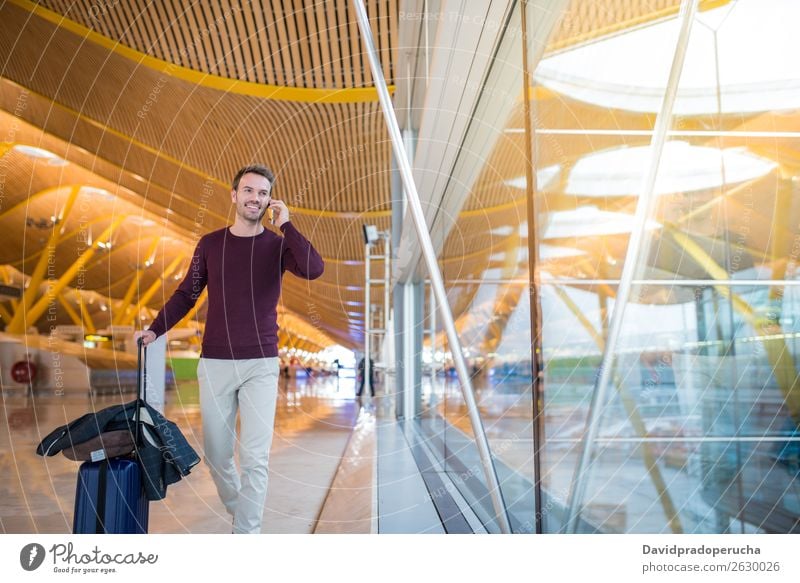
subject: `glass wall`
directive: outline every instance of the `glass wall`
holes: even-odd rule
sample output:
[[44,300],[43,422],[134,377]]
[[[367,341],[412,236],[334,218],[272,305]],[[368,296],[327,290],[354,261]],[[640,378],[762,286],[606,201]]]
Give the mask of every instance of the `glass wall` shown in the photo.
[[[800,3],[751,0],[700,2],[698,12],[685,19],[679,0],[618,3],[565,0],[553,3],[519,2],[507,23],[452,184],[465,198],[439,259],[514,532],[712,533],[797,531],[800,518],[800,376],[798,372],[800,322],[800,64],[794,59],[800,40],[786,24],[800,19]],[[490,531],[497,531],[463,396],[429,297],[426,316],[424,410],[419,421],[445,470]],[[459,181],[459,167],[479,168],[474,181]],[[522,5],[528,30],[527,46],[522,43]],[[525,84],[525,55],[531,82]],[[667,129],[661,141],[655,129]]]
[[[800,205],[798,194],[800,67],[789,58],[799,43],[786,23],[800,16],[798,3],[741,1],[702,3],[693,19],[673,108],[662,112],[681,29],[677,1],[655,10],[651,3],[633,3],[629,14],[592,23],[586,2],[570,1],[534,73],[531,122],[538,180],[535,196],[537,236],[531,243],[539,257],[535,274],[542,313],[543,393],[542,495],[552,511],[543,514],[545,532],[572,531],[566,517],[574,516],[577,531],[707,533],[796,531],[800,511],[799,460],[800,395],[797,342]],[[654,130],[662,122],[669,128],[664,145],[657,143]],[[604,385],[600,372],[604,357],[612,372]],[[644,234],[635,254],[629,247],[636,232]],[[637,222],[636,212],[650,200],[651,210]],[[546,15],[531,2],[530,21]],[[656,168],[655,181],[646,178]]]
[[[530,295],[529,279],[528,202],[533,191],[525,185],[526,153],[523,53],[520,4],[507,22],[486,23],[485,30],[503,30],[500,45],[491,66],[446,197],[461,200],[460,210],[446,235],[439,259],[451,308],[454,313],[481,418],[489,442],[513,531],[534,532],[533,428]],[[472,427],[444,333],[428,289],[425,320],[423,409],[420,425],[444,469],[490,533],[498,531]]]

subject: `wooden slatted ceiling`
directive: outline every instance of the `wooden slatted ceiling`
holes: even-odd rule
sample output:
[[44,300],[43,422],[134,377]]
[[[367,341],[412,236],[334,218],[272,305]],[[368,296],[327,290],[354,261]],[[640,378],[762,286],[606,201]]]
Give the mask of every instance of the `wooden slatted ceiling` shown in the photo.
[[[132,174],[88,151],[49,134],[4,111],[0,111],[0,128],[14,128],[14,132],[4,134],[12,138],[18,143],[39,147],[73,163],[67,167],[51,166],[40,163],[34,166],[34,159],[13,151],[0,161],[6,169],[7,175],[14,176],[21,190],[13,192],[6,189],[4,209],[8,208],[12,200],[14,205],[42,189],[57,184],[81,183],[105,189],[126,201],[159,218],[159,223],[168,222],[171,229],[179,235],[189,238],[196,232],[200,198],[194,199],[181,196],[142,178],[134,179]],[[203,192],[203,184],[199,177],[183,172],[181,183],[190,182],[196,186],[187,192]],[[223,219],[206,213],[202,217],[205,228],[220,228],[225,225]],[[26,100],[27,107],[25,111],[44,109],[39,106],[41,99],[29,95]],[[10,84],[0,85],[0,107],[8,101]],[[81,172],[76,173],[76,168],[92,168],[92,173]],[[227,189],[222,189],[217,196],[227,196]],[[165,216],[165,208],[170,208],[169,214]]]
[[[148,215],[158,224],[163,224],[164,208],[143,199],[141,195],[73,164],[63,166],[50,164],[45,160],[33,158],[13,149],[3,157],[4,177],[3,204],[0,210],[0,217],[16,206],[23,205],[23,210],[29,198],[49,188],[77,184],[106,190],[125,203],[136,209],[136,215]],[[42,147],[51,152],[63,150],[63,144],[59,146],[59,140],[42,140],[37,137],[43,137],[42,131],[34,130],[4,113],[0,115],[0,127],[11,127],[15,128],[14,137],[22,144]],[[193,231],[182,227],[180,224],[171,224],[170,229],[179,237],[189,238]],[[3,125],[12,122],[13,126]]]
[[[38,200],[28,200],[31,195],[50,186],[60,176],[66,184],[92,182],[98,187],[110,189],[114,186],[98,179],[93,180],[85,173],[78,172],[71,164],[65,168],[44,165],[16,151],[8,153],[7,165],[12,169],[7,184],[10,192],[17,192],[15,196],[8,195],[6,210],[22,204],[15,214],[6,218],[10,233],[14,226],[24,221],[21,217],[28,216],[35,220],[46,219],[58,213],[63,203],[58,200],[63,199],[68,188]],[[356,254],[360,252],[361,242],[351,249],[342,248],[343,235],[350,229],[357,229],[360,223],[335,219],[314,220],[300,215],[294,219],[300,228],[315,239],[321,236],[323,241],[335,241],[337,245],[331,245],[329,249],[319,245],[322,251],[332,256],[341,255],[345,252]],[[334,261],[329,264],[322,281],[327,281],[334,285],[359,286],[363,284],[363,267],[359,265],[346,265]],[[93,216],[103,216],[125,211],[130,214],[142,215],[141,209],[115,201],[111,202],[102,198],[92,203]],[[5,247],[6,254],[0,257],[0,261],[16,265],[21,259],[17,248]],[[37,249],[37,231],[29,228],[26,232],[32,239],[30,245]],[[388,228],[388,219],[376,221],[381,229]],[[93,224],[94,232],[99,233],[105,224]],[[33,180],[28,188],[20,188],[32,176]],[[39,254],[35,253],[27,259],[33,261]],[[157,221],[158,217],[152,215],[152,220]],[[68,225],[67,232],[74,231]],[[115,247],[111,253],[118,253]],[[78,206],[85,206],[82,201]]]
[[[315,246],[323,257],[338,258],[363,258],[364,248],[362,229],[363,220],[341,219],[330,218],[322,219],[297,214],[292,216],[292,220],[301,231],[314,242]],[[370,220],[370,224],[374,224],[381,230],[385,230],[389,227],[390,219],[384,218],[376,220]],[[361,277],[363,281],[363,272]]]
[[[102,35],[147,55],[194,70],[218,76],[269,85],[308,88],[347,88],[372,86],[372,81],[364,45],[358,32],[356,18],[350,2],[334,2],[319,0],[256,0],[244,4],[227,0],[185,3],[180,0],[133,0],[99,3],[94,0],[41,0],[39,4]],[[394,77],[392,41],[397,38],[398,0],[367,0],[366,5],[387,82],[391,84]]]
[[[115,256],[116,273],[121,275],[130,271],[132,262],[136,265],[144,262],[147,258],[143,257],[154,235],[169,243],[168,257],[162,255],[162,262],[167,262],[180,253],[188,256],[192,248],[188,241],[174,238],[171,230],[158,226],[158,216],[143,212],[142,209],[111,195],[107,196],[82,189],[75,202],[71,213],[60,225],[64,233],[56,250],[53,266],[54,274],[62,274],[117,216],[131,217],[116,230],[111,239],[112,250],[99,252],[92,263],[87,266],[87,275],[92,274],[91,267],[96,266],[104,253]],[[30,273],[44,250],[44,245],[55,227],[51,218],[59,214],[70,191],[68,187],[50,190],[46,193],[9,208],[0,219],[0,230],[3,244],[0,250],[0,264],[10,265],[26,273]],[[87,278],[86,289],[97,289],[103,285],[108,285],[111,275],[102,270],[95,279]],[[11,192],[22,185],[12,178],[5,183]],[[127,246],[130,241],[138,243],[131,249]],[[10,153],[16,157],[20,154]]]
[[[159,156],[156,150],[146,151],[100,125],[81,118],[8,80],[3,80],[0,84],[0,105],[5,111],[0,112],[0,126],[16,128],[13,134],[17,142],[41,147],[84,168],[91,168],[94,174],[108,181],[104,187],[118,186],[115,193],[131,202],[142,204],[146,209],[164,216],[165,209],[169,209],[169,221],[173,228],[182,229],[188,234],[195,230],[199,212],[199,205],[206,191],[210,190],[212,198],[227,196],[229,187],[206,181],[202,175],[185,170]],[[219,228],[225,225],[225,217],[206,212],[201,217],[206,228]],[[19,111],[18,103],[26,104],[18,117],[5,112]],[[41,132],[40,127],[50,133]]]
[[[228,111],[241,112],[221,115],[222,105],[206,115],[207,123],[193,123],[190,107],[183,108],[175,115],[165,115],[164,119],[184,118],[186,123],[172,123],[170,127],[156,126],[149,140],[157,145],[159,154],[174,153],[173,159],[201,167],[206,174],[230,176],[244,158],[277,159],[273,164],[280,177],[275,191],[293,205],[336,212],[366,209],[388,211],[388,185],[389,150],[380,116],[374,104],[334,105],[319,105],[312,108],[302,105],[281,103],[262,106],[255,99],[228,95]],[[86,101],[81,113],[91,119],[133,117],[122,115],[123,103],[133,98],[129,91],[123,96],[109,94],[106,105]],[[115,158],[143,176],[159,175],[151,168],[133,168],[130,143],[109,141],[108,146],[95,144],[105,157]],[[208,202],[209,210],[226,219],[230,208],[225,187],[214,184],[215,192]],[[253,134],[232,140],[231,131],[217,119],[249,117],[251,122],[245,129]],[[168,106],[169,98],[176,102],[185,101],[186,93],[179,97],[170,94],[159,101],[159,108]],[[355,258],[360,258],[360,233],[355,233],[351,245]],[[119,134],[127,132],[137,135],[131,123],[120,123]],[[186,127],[203,127],[204,132],[187,135],[179,130]],[[185,199],[198,196],[196,191],[177,194]],[[190,92],[185,83],[170,81],[180,88]],[[143,81],[130,83],[132,87],[149,84]],[[209,102],[205,101],[197,110],[198,115]],[[299,193],[293,197],[286,197],[286,191]],[[193,98],[204,91],[200,89],[192,93]],[[242,153],[241,143],[247,143],[247,149]],[[187,153],[186,143],[195,145]],[[37,88],[45,92],[51,89],[45,86]],[[324,131],[317,131],[314,126],[323,126]],[[200,155],[189,160],[193,151]],[[247,102],[246,106],[239,107],[237,102]],[[145,94],[132,100],[137,103]],[[136,73],[153,73],[139,69]],[[223,149],[222,158],[219,153],[220,143]],[[263,113],[259,121],[252,119]],[[73,109],[81,105],[73,102]],[[367,175],[362,181],[356,178]]]
[[[64,223],[65,235],[56,249],[52,270],[55,276],[59,276],[86,247],[86,235],[89,230],[96,236],[107,226],[113,214],[128,214],[133,217],[130,222],[124,223],[112,239],[112,250],[98,252],[78,279],[72,282],[82,292],[100,292],[104,297],[102,305],[111,306],[110,298],[121,298],[127,289],[136,268],[142,266],[154,237],[160,237],[161,242],[152,258],[153,264],[142,277],[138,286],[141,293],[161,278],[164,268],[181,252],[187,258],[173,276],[164,279],[160,290],[147,305],[154,309],[159,308],[177,286],[187,266],[192,247],[186,239],[180,240],[171,236],[171,230],[157,227],[154,222],[158,217],[118,198],[82,192],[76,201],[73,212]],[[43,190],[53,186],[44,179],[53,179],[56,171],[67,174],[77,182],[91,182],[90,173],[70,165],[55,167],[33,161],[27,156],[13,150],[6,161],[12,170],[5,183],[6,192],[17,193],[8,200],[14,203],[3,207],[7,212],[0,220],[0,231],[3,235],[0,250],[0,264],[7,264],[30,273],[44,250],[44,243],[53,228],[50,217],[58,214],[70,188],[55,188],[31,199],[25,184]],[[313,302],[313,296],[308,293],[308,284],[288,275],[286,281],[297,288],[305,285],[306,289],[292,295],[296,298],[312,298],[296,303],[298,313],[308,313],[308,302]],[[99,304],[90,310],[98,327],[105,326],[111,314],[99,310]],[[57,307],[57,322],[70,322],[66,311]],[[43,226],[23,228],[26,216]],[[101,186],[109,186],[95,177],[94,182]],[[50,325],[40,321],[40,327]]]
[[548,43],[548,50],[554,50],[595,39],[643,23],[677,14],[681,0],[572,0]]
[[[93,45],[38,18],[26,19],[26,13],[12,6],[4,9],[0,46],[13,54],[4,73],[9,78],[92,120],[100,120],[115,132],[136,139],[164,156],[226,183],[245,160],[265,160],[275,168],[283,192],[303,194],[299,206],[334,211],[361,211],[365,206],[388,211],[390,146],[378,103],[334,104],[315,105],[265,100],[243,95],[225,94],[166,77]],[[109,142],[106,149],[101,135],[97,150],[106,158],[142,176],[153,175],[152,168],[135,168],[136,160],[127,160],[131,144]],[[228,201],[222,200],[211,209],[224,215]],[[73,139],[72,127],[54,133]],[[41,56],[32,47],[49,46]],[[151,116],[143,107],[157,108]],[[32,40],[15,44],[24,36]],[[151,95],[158,90],[155,104]]]

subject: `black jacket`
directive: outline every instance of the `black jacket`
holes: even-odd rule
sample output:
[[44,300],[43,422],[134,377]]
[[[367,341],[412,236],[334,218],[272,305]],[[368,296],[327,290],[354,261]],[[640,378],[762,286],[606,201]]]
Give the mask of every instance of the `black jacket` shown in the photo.
[[152,407],[140,400],[121,405],[117,405],[92,413],[88,413],[66,425],[59,427],[42,440],[35,453],[44,456],[52,456],[73,445],[82,443],[106,431],[128,429],[135,436],[136,412],[140,404],[142,408],[141,421],[141,436],[136,455],[142,474],[146,495],[149,500],[159,500],[165,498],[167,486],[178,481],[189,473],[201,459],[189,444],[175,423],[168,420]]

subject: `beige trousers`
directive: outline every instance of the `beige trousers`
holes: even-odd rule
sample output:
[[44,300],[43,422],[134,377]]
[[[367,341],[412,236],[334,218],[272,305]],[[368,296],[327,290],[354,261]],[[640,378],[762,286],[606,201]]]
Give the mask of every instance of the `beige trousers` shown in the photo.
[[[219,495],[228,512],[233,516],[233,533],[260,533],[268,479],[268,458],[273,435],[279,372],[279,357],[239,360],[229,360],[201,358],[198,365],[202,417],[204,436],[205,460],[209,467]],[[239,460],[241,475],[237,470],[234,457],[235,445],[237,440],[236,427],[237,409],[240,415]]]

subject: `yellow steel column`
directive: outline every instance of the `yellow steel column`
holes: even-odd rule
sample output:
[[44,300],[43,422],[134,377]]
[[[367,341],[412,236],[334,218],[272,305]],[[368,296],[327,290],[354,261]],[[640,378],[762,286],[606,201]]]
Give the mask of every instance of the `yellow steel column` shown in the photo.
[[[657,464],[657,459],[651,443],[643,442],[641,449],[641,454],[647,471],[658,494],[659,500],[670,525],[672,532],[678,534],[683,532],[679,514],[671,498],[669,490]],[[630,395],[627,390],[619,381],[618,377],[614,374],[613,381],[635,433],[639,437],[646,437],[648,433],[635,401]],[[592,337],[601,352],[605,350],[605,339],[598,332],[560,285],[552,287],[564,303],[577,318],[581,324]]]
[[171,275],[185,258],[185,254],[178,254],[173,260],[165,269],[161,277],[157,279],[139,299],[130,314],[125,316],[122,321],[131,325],[135,324],[136,319],[142,307],[148,303],[161,287],[163,282]]
[[80,190],[85,185],[77,184],[64,185],[60,185],[49,187],[30,195],[23,200],[14,205],[11,206],[4,209],[0,213],[0,219],[4,218],[19,209],[29,205],[31,201],[57,191],[71,189],[69,190],[76,189]]
[[83,318],[84,325],[89,333],[95,333],[96,329],[93,320],[83,299],[83,295],[79,293],[78,296],[79,297],[78,302],[82,318]]
[[[792,354],[786,345],[784,333],[777,318],[770,319],[758,316],[750,305],[731,290],[729,286],[720,285],[715,287],[723,297],[730,297],[734,308],[738,311],[760,336],[775,378],[786,403],[789,413],[796,424],[800,426],[800,376],[797,371]],[[687,235],[667,224],[665,227],[674,239],[714,280],[729,280],[729,275],[703,248],[698,245]]]
[[7,328],[7,332],[20,334],[24,332],[28,324],[32,325],[35,321],[26,322],[26,316],[29,308],[38,296],[39,288],[45,276],[48,265],[54,263],[56,248],[65,229],[66,221],[80,192],[80,186],[73,186],[53,228],[44,251],[41,255],[34,269],[23,295],[22,300]]
[[[785,178],[781,176],[777,184],[775,208],[773,212],[773,223],[770,235],[771,252],[773,272],[772,280],[781,280],[785,278],[786,270],[791,249],[791,238],[787,236],[790,228],[788,224],[792,200],[792,184],[791,177]],[[783,286],[771,286],[769,296],[771,300],[777,300],[781,308],[784,290]]]
[[[22,330],[16,333],[23,333],[25,324],[32,325],[38,320],[47,308],[48,304],[56,297],[58,293],[72,281],[89,260],[93,257],[97,250],[97,246],[99,242],[103,242],[110,237],[114,231],[127,217],[127,215],[121,215],[112,222],[95,241],[67,270],[57,281],[51,282],[50,287],[45,294],[28,310],[26,310],[21,319]],[[19,312],[24,311],[24,306],[21,306]]]
[[57,298],[59,302],[65,310],[75,325],[83,327],[83,323],[80,316],[75,311],[69,304],[68,300],[64,296],[63,294],[58,294]]
[[12,142],[0,142],[0,158],[1,158],[15,146],[16,144]]
[[[507,325],[522,296],[523,292],[528,290],[528,284],[510,283],[499,285],[495,297],[495,301],[492,314],[489,315],[490,320],[481,345],[481,350],[484,355],[495,352],[501,341]],[[503,252],[504,254],[502,271],[500,277],[504,279],[511,279],[517,274],[519,263],[519,248],[521,244],[518,228],[516,232],[505,241]]]
[[[9,273],[10,267],[6,265],[2,267],[3,280],[6,285],[9,285],[13,282]],[[13,311],[17,310],[19,303],[19,299],[10,299],[11,306]],[[7,322],[11,322],[9,321],[13,318],[9,315]]]
[[115,326],[122,324],[131,306],[134,295],[137,289],[142,275],[146,269],[152,265],[155,252],[160,241],[160,237],[156,237],[148,250],[144,265],[137,268],[135,275],[126,291],[119,308],[113,318],[112,322]]
[[186,327],[205,303],[208,297],[208,290],[206,287],[198,298],[194,306],[186,315],[175,327],[176,328]]

